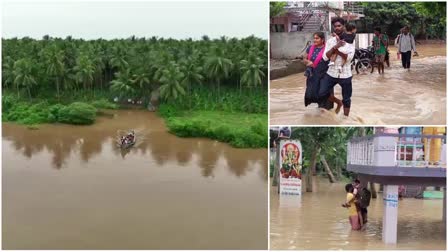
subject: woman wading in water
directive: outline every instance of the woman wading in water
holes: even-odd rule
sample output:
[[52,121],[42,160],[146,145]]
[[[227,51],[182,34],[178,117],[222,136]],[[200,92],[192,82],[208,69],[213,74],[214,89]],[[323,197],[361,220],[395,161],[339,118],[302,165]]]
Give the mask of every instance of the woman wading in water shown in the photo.
[[[322,32],[316,32],[313,34],[314,44],[308,47],[303,55],[303,62],[307,67],[305,74],[307,78],[306,82],[305,103],[305,107],[312,103],[317,103],[318,99],[320,84],[321,79],[324,77],[328,69],[328,63],[322,59],[325,48],[325,34]],[[327,110],[333,108],[333,103],[336,103],[337,105],[335,112],[338,113],[342,105],[341,100],[337,99],[332,92],[326,103],[321,106]]]

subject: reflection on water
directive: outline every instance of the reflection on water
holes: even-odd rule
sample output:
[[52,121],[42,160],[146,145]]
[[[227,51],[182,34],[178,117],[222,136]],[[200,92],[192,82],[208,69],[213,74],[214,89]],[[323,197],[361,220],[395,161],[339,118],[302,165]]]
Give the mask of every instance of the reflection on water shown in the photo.
[[[315,103],[305,108],[304,104],[305,78],[302,73],[271,81],[270,90],[270,123],[278,125],[294,125],[298,124],[313,125],[346,124],[411,124],[416,125],[445,124],[446,112],[446,59],[444,47],[429,48],[428,46],[423,46],[418,50],[421,56],[412,58],[411,72],[401,68],[401,62],[397,61],[394,50],[391,51],[391,67],[385,69],[385,74],[381,77],[376,71],[372,74],[359,75],[354,72],[351,114],[347,119],[341,112],[337,116],[333,110],[321,112]],[[336,96],[342,98],[340,86],[335,87]],[[436,50],[442,56],[434,56]]]
[[352,231],[348,219],[348,210],[340,206],[345,199],[344,183],[329,184],[328,179],[314,179],[314,183],[318,183],[316,192],[310,193],[304,193],[300,199],[282,196],[280,200],[275,187],[271,189],[270,200],[270,212],[271,224],[270,229],[271,249],[293,249],[298,250],[309,249],[330,250],[343,249],[369,250],[378,249],[407,249],[411,250],[428,249],[446,250],[446,226],[442,219],[443,204],[441,200],[432,200],[406,199],[399,202],[398,217],[398,245],[386,245],[382,243],[382,220],[383,210],[382,197],[380,193],[377,199],[372,199],[368,211],[368,222],[365,231]]
[[[180,138],[168,133],[162,120],[153,113],[142,111],[112,111],[114,118],[100,118],[93,126],[47,125],[41,126],[39,130],[29,130],[25,127],[3,122],[3,247],[12,249],[265,249],[267,245],[267,205],[267,155],[266,150],[235,149],[225,144],[206,139],[193,139]],[[116,147],[115,137],[118,129],[138,128],[136,147],[123,151]]]

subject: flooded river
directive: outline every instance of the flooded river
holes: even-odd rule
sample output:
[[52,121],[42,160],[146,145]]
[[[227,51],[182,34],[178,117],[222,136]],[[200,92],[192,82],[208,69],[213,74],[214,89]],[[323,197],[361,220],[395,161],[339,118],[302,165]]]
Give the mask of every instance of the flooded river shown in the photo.
[[[333,111],[321,111],[317,108],[317,104],[312,104],[308,107],[304,107],[305,79],[302,73],[292,75],[279,79],[270,81],[270,124],[275,125],[335,125],[340,124],[347,125],[370,124],[381,125],[385,124],[400,125],[404,124],[411,125],[441,125],[446,123],[446,52],[445,45],[418,46],[420,57],[412,57],[410,73],[401,67],[401,61],[397,60],[395,51],[391,47],[391,68],[385,68],[385,73],[382,77],[376,72],[358,76],[354,70],[351,114],[347,119],[341,111],[337,116]],[[336,97],[342,98],[341,89],[338,84],[335,88]]]
[[[3,122],[3,249],[267,249],[267,150],[236,149],[222,143],[206,139],[180,138],[168,133],[162,120],[153,113],[142,111],[123,111],[111,111],[115,116],[99,118],[93,126],[44,125],[38,130],[30,130],[25,127]],[[115,139],[117,131],[131,127],[138,129],[137,146],[125,153],[116,148]]]
[[345,200],[344,183],[329,184],[328,179],[319,178],[314,180],[316,190],[312,193],[304,193],[300,199],[282,196],[280,200],[275,187],[271,188],[270,201],[270,214],[271,222],[270,229],[271,249],[280,250],[284,249],[301,250],[307,249],[332,250],[368,250],[385,249],[392,250],[396,249],[419,250],[446,250],[446,225],[442,219],[443,200],[426,200],[406,198],[399,202],[398,213],[398,228],[397,245],[385,245],[382,241],[382,223],[383,207],[382,196],[379,192],[377,199],[372,199],[368,210],[368,222],[364,231],[352,231],[348,219],[348,210],[340,206]]

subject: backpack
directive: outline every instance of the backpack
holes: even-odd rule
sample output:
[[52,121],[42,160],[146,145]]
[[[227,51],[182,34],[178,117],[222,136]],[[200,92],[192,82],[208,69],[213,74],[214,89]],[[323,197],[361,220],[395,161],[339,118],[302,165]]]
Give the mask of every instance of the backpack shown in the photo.
[[362,188],[362,190],[358,192],[358,198],[359,206],[362,208],[367,208],[369,206],[371,198],[371,192],[366,188]]
[[400,34],[396,37],[395,42],[396,43],[394,43],[396,47],[399,47],[399,43],[401,36],[401,34]]

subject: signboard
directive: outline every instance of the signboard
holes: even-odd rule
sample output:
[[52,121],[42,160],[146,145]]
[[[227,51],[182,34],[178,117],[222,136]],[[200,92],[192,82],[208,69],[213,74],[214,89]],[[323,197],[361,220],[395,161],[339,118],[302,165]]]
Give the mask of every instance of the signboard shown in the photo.
[[302,179],[302,147],[300,141],[296,140],[280,140],[280,160],[279,158],[280,165],[280,175],[279,173],[280,181],[280,194],[295,195],[301,195]]

